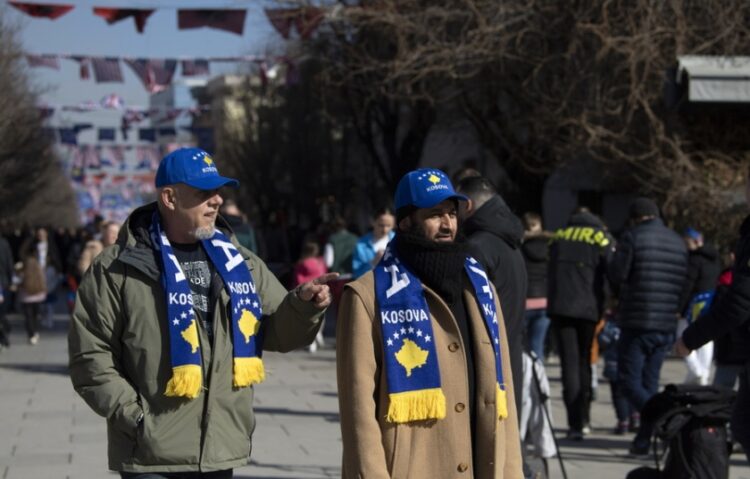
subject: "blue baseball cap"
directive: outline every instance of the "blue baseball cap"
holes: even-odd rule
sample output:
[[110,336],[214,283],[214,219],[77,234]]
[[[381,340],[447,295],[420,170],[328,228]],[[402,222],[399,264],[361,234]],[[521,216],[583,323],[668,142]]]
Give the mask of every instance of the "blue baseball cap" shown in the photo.
[[206,191],[214,190],[227,185],[235,188],[239,186],[239,182],[235,179],[220,176],[213,160],[209,154],[200,148],[180,148],[170,153],[161,160],[156,173],[155,184],[157,188],[175,184],[182,183],[197,189]]
[[701,241],[703,237],[702,235],[699,231],[692,227],[689,227],[685,229],[683,236],[686,237],[690,238],[697,241]]
[[404,207],[412,206],[418,208],[430,208],[440,203],[445,200],[453,198],[459,200],[469,200],[466,196],[456,193],[448,177],[443,171],[433,168],[422,168],[407,173],[399,182],[396,189],[395,198],[395,208],[398,210]]

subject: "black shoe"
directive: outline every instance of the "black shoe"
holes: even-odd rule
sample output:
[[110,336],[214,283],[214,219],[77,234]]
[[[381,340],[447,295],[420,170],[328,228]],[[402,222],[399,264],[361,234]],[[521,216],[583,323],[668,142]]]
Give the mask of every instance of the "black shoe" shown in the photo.
[[649,445],[643,446],[638,446],[634,444],[630,446],[629,452],[630,456],[641,458],[647,458],[649,455]]
[[614,434],[617,435],[625,435],[629,430],[629,426],[627,421],[623,421],[625,422],[618,422],[614,429]]
[[566,439],[576,441],[581,441],[584,439],[584,435],[582,431],[578,430],[574,430],[572,429],[568,431],[566,435]]

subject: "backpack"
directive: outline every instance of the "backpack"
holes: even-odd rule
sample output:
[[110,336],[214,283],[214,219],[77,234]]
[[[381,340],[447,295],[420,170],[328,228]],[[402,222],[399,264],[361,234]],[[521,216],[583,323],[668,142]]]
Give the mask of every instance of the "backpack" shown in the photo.
[[[725,479],[729,477],[729,456],[731,448],[726,426],[730,418],[736,394],[733,390],[711,386],[679,385],[670,384],[660,393],[656,395],[647,402],[642,412],[642,420],[654,423],[654,458],[656,462],[656,468],[639,468],[628,474],[628,479],[644,478],[649,477],[667,479]],[[666,447],[662,456],[658,452],[657,444],[660,440]]]

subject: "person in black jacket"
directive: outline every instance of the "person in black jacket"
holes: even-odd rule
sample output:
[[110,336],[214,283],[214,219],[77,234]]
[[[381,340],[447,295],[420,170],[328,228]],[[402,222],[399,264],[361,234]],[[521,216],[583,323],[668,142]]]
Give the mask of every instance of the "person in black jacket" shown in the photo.
[[[656,204],[648,198],[638,198],[630,206],[630,219],[635,225],[622,235],[608,268],[610,283],[619,293],[617,317],[622,331],[618,347],[618,379],[621,383],[626,396],[637,411],[641,412],[645,404],[658,390],[660,371],[665,357],[672,347],[679,313],[679,302],[687,270],[687,250],[680,236],[663,224]],[[643,421],[630,450],[633,455],[647,455],[650,444],[651,426]]]
[[547,311],[558,337],[563,383],[563,396],[567,412],[569,430],[568,439],[582,440],[591,397],[591,374],[590,359],[596,324],[602,316],[605,297],[606,265],[612,251],[613,242],[600,219],[584,208],[579,208],[571,217],[566,227],[555,233],[550,249]]
[[4,237],[0,236],[0,350],[9,346],[10,323],[5,315],[11,300],[10,291],[14,269],[14,262],[11,249],[9,243]]
[[544,345],[550,321],[546,311],[547,305],[547,282],[549,250],[549,245],[552,234],[543,230],[541,217],[538,213],[528,212],[523,215],[524,237],[521,249],[524,258],[528,279],[527,286],[525,320],[524,326],[526,337],[526,346],[529,351],[533,351],[540,361],[544,361]]
[[[699,316],[703,308],[710,306],[712,301],[720,272],[720,264],[718,251],[710,245],[704,244],[703,235],[692,227],[686,229],[682,236],[689,251],[687,276],[682,292],[680,302],[680,310],[686,320],[681,322],[683,328],[678,328],[678,334],[691,321]],[[705,385],[709,384],[709,379],[714,351],[714,342],[709,342],[685,358],[687,370],[686,383]]]
[[[728,291],[702,316],[684,331],[675,346],[678,354],[684,356],[708,342],[719,338],[731,332],[743,332],[734,335],[739,342],[736,353],[744,352],[745,364],[740,374],[740,384],[731,420],[732,436],[741,444],[750,463],[750,347],[747,334],[750,327],[750,257],[750,216],[747,216],[741,226],[731,284]],[[750,175],[747,176],[746,199],[750,206]]]
[[[515,384],[522,384],[522,355],[524,308],[526,295],[527,277],[524,261],[520,248],[523,235],[523,227],[519,218],[513,214],[487,178],[477,176],[466,178],[460,181],[456,190],[469,198],[466,210],[463,214],[462,232],[467,238],[470,254],[481,262],[494,285],[498,294],[507,332],[513,380]],[[522,403],[522,388],[515,388],[516,405]]]

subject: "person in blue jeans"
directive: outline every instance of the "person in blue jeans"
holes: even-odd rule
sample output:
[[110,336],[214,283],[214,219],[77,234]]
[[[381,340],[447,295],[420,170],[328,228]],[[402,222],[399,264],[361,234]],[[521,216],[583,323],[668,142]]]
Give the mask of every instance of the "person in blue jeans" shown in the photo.
[[[686,278],[688,262],[687,248],[679,235],[664,225],[657,205],[650,199],[638,198],[631,205],[629,213],[633,226],[622,235],[608,267],[608,275],[612,286],[618,293],[617,321],[622,329],[618,349],[618,380],[622,385],[624,394],[640,414],[646,403],[658,390],[660,372],[664,359],[674,342],[682,288]],[[631,446],[630,454],[643,457],[649,453],[651,426],[642,420],[640,429]]]
[[605,325],[598,337],[599,348],[603,355],[605,361],[603,375],[610,383],[611,396],[617,422],[613,432],[617,435],[622,435],[628,432],[636,432],[640,424],[640,417],[624,394],[623,387],[618,378],[618,347],[621,331],[617,325],[611,312],[607,312]]
[[550,320],[546,313],[547,301],[547,274],[549,254],[549,244],[552,234],[543,230],[541,216],[533,212],[528,212],[523,215],[522,219],[524,226],[524,236],[521,248],[527,272],[527,283],[526,306],[524,324],[528,349],[534,352],[539,360],[544,361],[544,347]]

